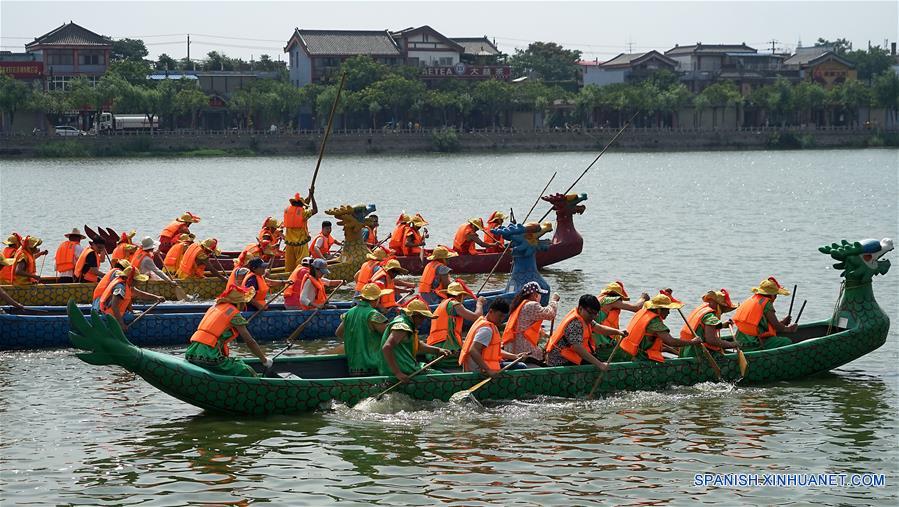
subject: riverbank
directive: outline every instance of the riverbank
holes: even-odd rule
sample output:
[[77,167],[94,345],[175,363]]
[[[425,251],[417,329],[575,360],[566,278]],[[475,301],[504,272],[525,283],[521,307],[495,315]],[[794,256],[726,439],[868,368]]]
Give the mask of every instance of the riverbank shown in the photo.
[[[324,136],[322,131],[275,133],[263,131],[225,131],[212,133],[172,132],[134,135],[88,136],[73,138],[46,136],[12,136],[0,138],[0,158],[78,158],[140,156],[276,156],[316,153]],[[438,130],[424,131],[361,130],[333,132],[328,143],[328,152],[347,154],[393,154],[439,152],[501,152],[588,151],[600,149],[617,133],[615,129],[521,131],[506,129],[461,132]],[[616,150],[630,152],[844,148],[899,146],[899,132],[859,128],[811,129],[766,128],[719,130],[631,129],[617,140]]]

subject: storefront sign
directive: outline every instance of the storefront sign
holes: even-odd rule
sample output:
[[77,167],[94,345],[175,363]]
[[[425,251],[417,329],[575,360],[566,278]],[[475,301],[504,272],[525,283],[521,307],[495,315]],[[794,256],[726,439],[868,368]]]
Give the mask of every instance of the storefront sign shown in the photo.
[[4,62],[0,61],[0,75],[5,75],[15,79],[28,79],[41,78],[43,75],[43,62]]
[[421,72],[421,78],[453,78],[476,79],[487,79],[491,78],[495,79],[508,80],[511,74],[510,66],[491,66],[471,65],[460,63],[453,66],[444,66],[422,67]]

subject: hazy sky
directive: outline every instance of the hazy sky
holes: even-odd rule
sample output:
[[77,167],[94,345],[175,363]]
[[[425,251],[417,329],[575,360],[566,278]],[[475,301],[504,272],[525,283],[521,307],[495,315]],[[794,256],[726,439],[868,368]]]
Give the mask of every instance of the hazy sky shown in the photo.
[[191,57],[198,58],[213,50],[247,59],[267,52],[276,60],[295,27],[315,29],[398,29],[425,24],[450,37],[488,35],[508,55],[536,40],[560,42],[564,47],[582,50],[585,59],[608,60],[631,47],[634,52],[669,49],[676,43],[746,43],[760,50],[770,49],[773,38],[779,51],[793,49],[799,41],[809,46],[820,37],[831,39],[843,37],[852,41],[857,48],[897,40],[897,1],[869,2],[854,1],[724,2],[645,1],[539,2],[507,1],[485,2],[464,1],[330,2],[167,1],[145,2],[123,0],[107,2],[76,0],[50,2],[0,0],[0,49],[21,52],[25,43],[71,20],[95,32],[118,38],[127,37],[144,39],[153,58],[162,52],[179,59],[186,55],[186,34],[191,33]]

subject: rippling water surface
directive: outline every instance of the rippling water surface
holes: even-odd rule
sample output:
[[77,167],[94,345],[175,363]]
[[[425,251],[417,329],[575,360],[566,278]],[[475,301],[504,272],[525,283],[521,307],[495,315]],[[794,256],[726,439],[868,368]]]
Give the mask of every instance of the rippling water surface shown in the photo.
[[[269,503],[291,505],[337,502],[345,504],[691,504],[697,503],[894,504],[899,500],[899,384],[896,325],[884,347],[823,377],[760,387],[706,384],[654,393],[625,393],[594,401],[543,398],[488,405],[485,411],[411,400],[399,395],[350,407],[338,404],[305,416],[231,420],[207,415],[162,393],[118,367],[89,367],[66,350],[0,353],[0,504],[164,505]],[[899,153],[894,150],[645,154],[606,154],[575,190],[588,193],[587,212],[575,220],[586,241],[584,254],[548,269],[544,276],[562,295],[566,311],[583,292],[595,292],[607,281],[619,277],[635,292],[672,286],[680,297],[693,302],[709,288],[726,287],[740,299],[763,277],[773,274],[786,285],[799,284],[799,298],[809,301],[802,320],[826,319],[837,295],[839,278],[817,246],[843,239],[896,237]],[[168,221],[187,208],[204,218],[193,230],[234,250],[251,240],[263,218],[283,208],[287,196],[308,186],[314,158],[277,158],[0,162],[0,234],[13,229],[42,236],[52,249],[72,226],[105,225],[155,236]],[[429,219],[432,238],[446,243],[464,218],[513,207],[520,221],[553,171],[560,171],[551,190],[563,191],[596,156],[589,153],[326,158],[317,185],[321,208],[360,202],[375,202],[384,224],[391,224],[400,210],[420,211]],[[717,488],[693,486],[694,473],[886,473],[884,488]],[[895,324],[899,315],[899,272],[877,278],[874,293]],[[312,353],[335,345],[333,341],[308,342],[296,353]]]

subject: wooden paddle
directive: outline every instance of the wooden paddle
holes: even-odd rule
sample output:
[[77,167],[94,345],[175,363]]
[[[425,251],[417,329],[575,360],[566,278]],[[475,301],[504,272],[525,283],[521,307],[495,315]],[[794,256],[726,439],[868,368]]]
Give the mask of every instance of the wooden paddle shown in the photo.
[[[440,355],[440,356],[428,363],[418,370],[409,375],[409,379],[414,377],[425,371],[432,366],[438,362],[444,359],[444,355]],[[376,396],[374,400],[379,401],[383,398],[382,397],[403,383],[398,381]]]
[[[463,401],[472,401],[480,406],[480,404],[475,397],[474,399],[473,393],[494,379],[494,377],[488,377],[470,388],[455,393],[451,396],[449,401],[452,403],[458,403]],[[522,353],[517,356],[517,358],[499,370],[498,374],[506,371],[526,358],[528,354],[526,353]]]
[[[600,384],[607,370],[601,370],[598,375],[596,380],[593,385],[590,392],[589,391],[588,398],[590,399],[594,398],[594,394],[596,390]],[[610,366],[613,358],[620,346],[621,341],[625,338],[623,337],[617,341],[613,349],[608,358],[607,362]]]
[[157,301],[144,311],[128,324],[124,331],[126,331],[129,329],[139,321],[146,315],[151,312],[154,308],[164,301]]
[[310,188],[310,193],[313,193],[315,188],[315,184],[327,142],[331,133],[334,116],[347,76],[345,71],[341,77],[340,84],[329,114],[328,122],[324,137],[320,148],[319,153]]
[[[291,348],[304,329],[319,312],[322,308],[317,308],[314,312],[297,327],[286,340],[288,342],[287,346],[277,353],[271,358],[273,361],[278,357]],[[346,282],[342,280],[341,284],[336,287],[327,298],[324,304],[325,306],[336,293]],[[267,369],[265,373],[266,377],[271,371]]]
[[791,316],[796,294],[798,288],[798,284],[794,284],[794,288],[792,293],[791,295],[791,299],[788,312],[788,316]]
[[733,342],[737,345],[738,363],[741,375],[741,377],[745,377],[745,374],[748,368],[748,363],[736,337],[736,331],[734,328],[733,324],[729,324],[728,326],[732,334]]
[[[715,373],[718,382],[722,380],[720,367],[703,344],[701,343],[697,346],[703,351],[703,355]],[[693,336],[693,337],[698,338],[698,336],[695,331],[690,325],[686,317],[680,308],[676,308],[679,313]]]
[[269,305],[283,293],[291,284],[285,283],[283,287],[273,296],[269,299],[263,307],[259,309],[247,319],[247,325],[257,316]]
[[806,307],[807,300],[804,300],[803,303],[800,308],[799,312],[795,321],[794,320],[794,324],[798,324],[805,307]]

